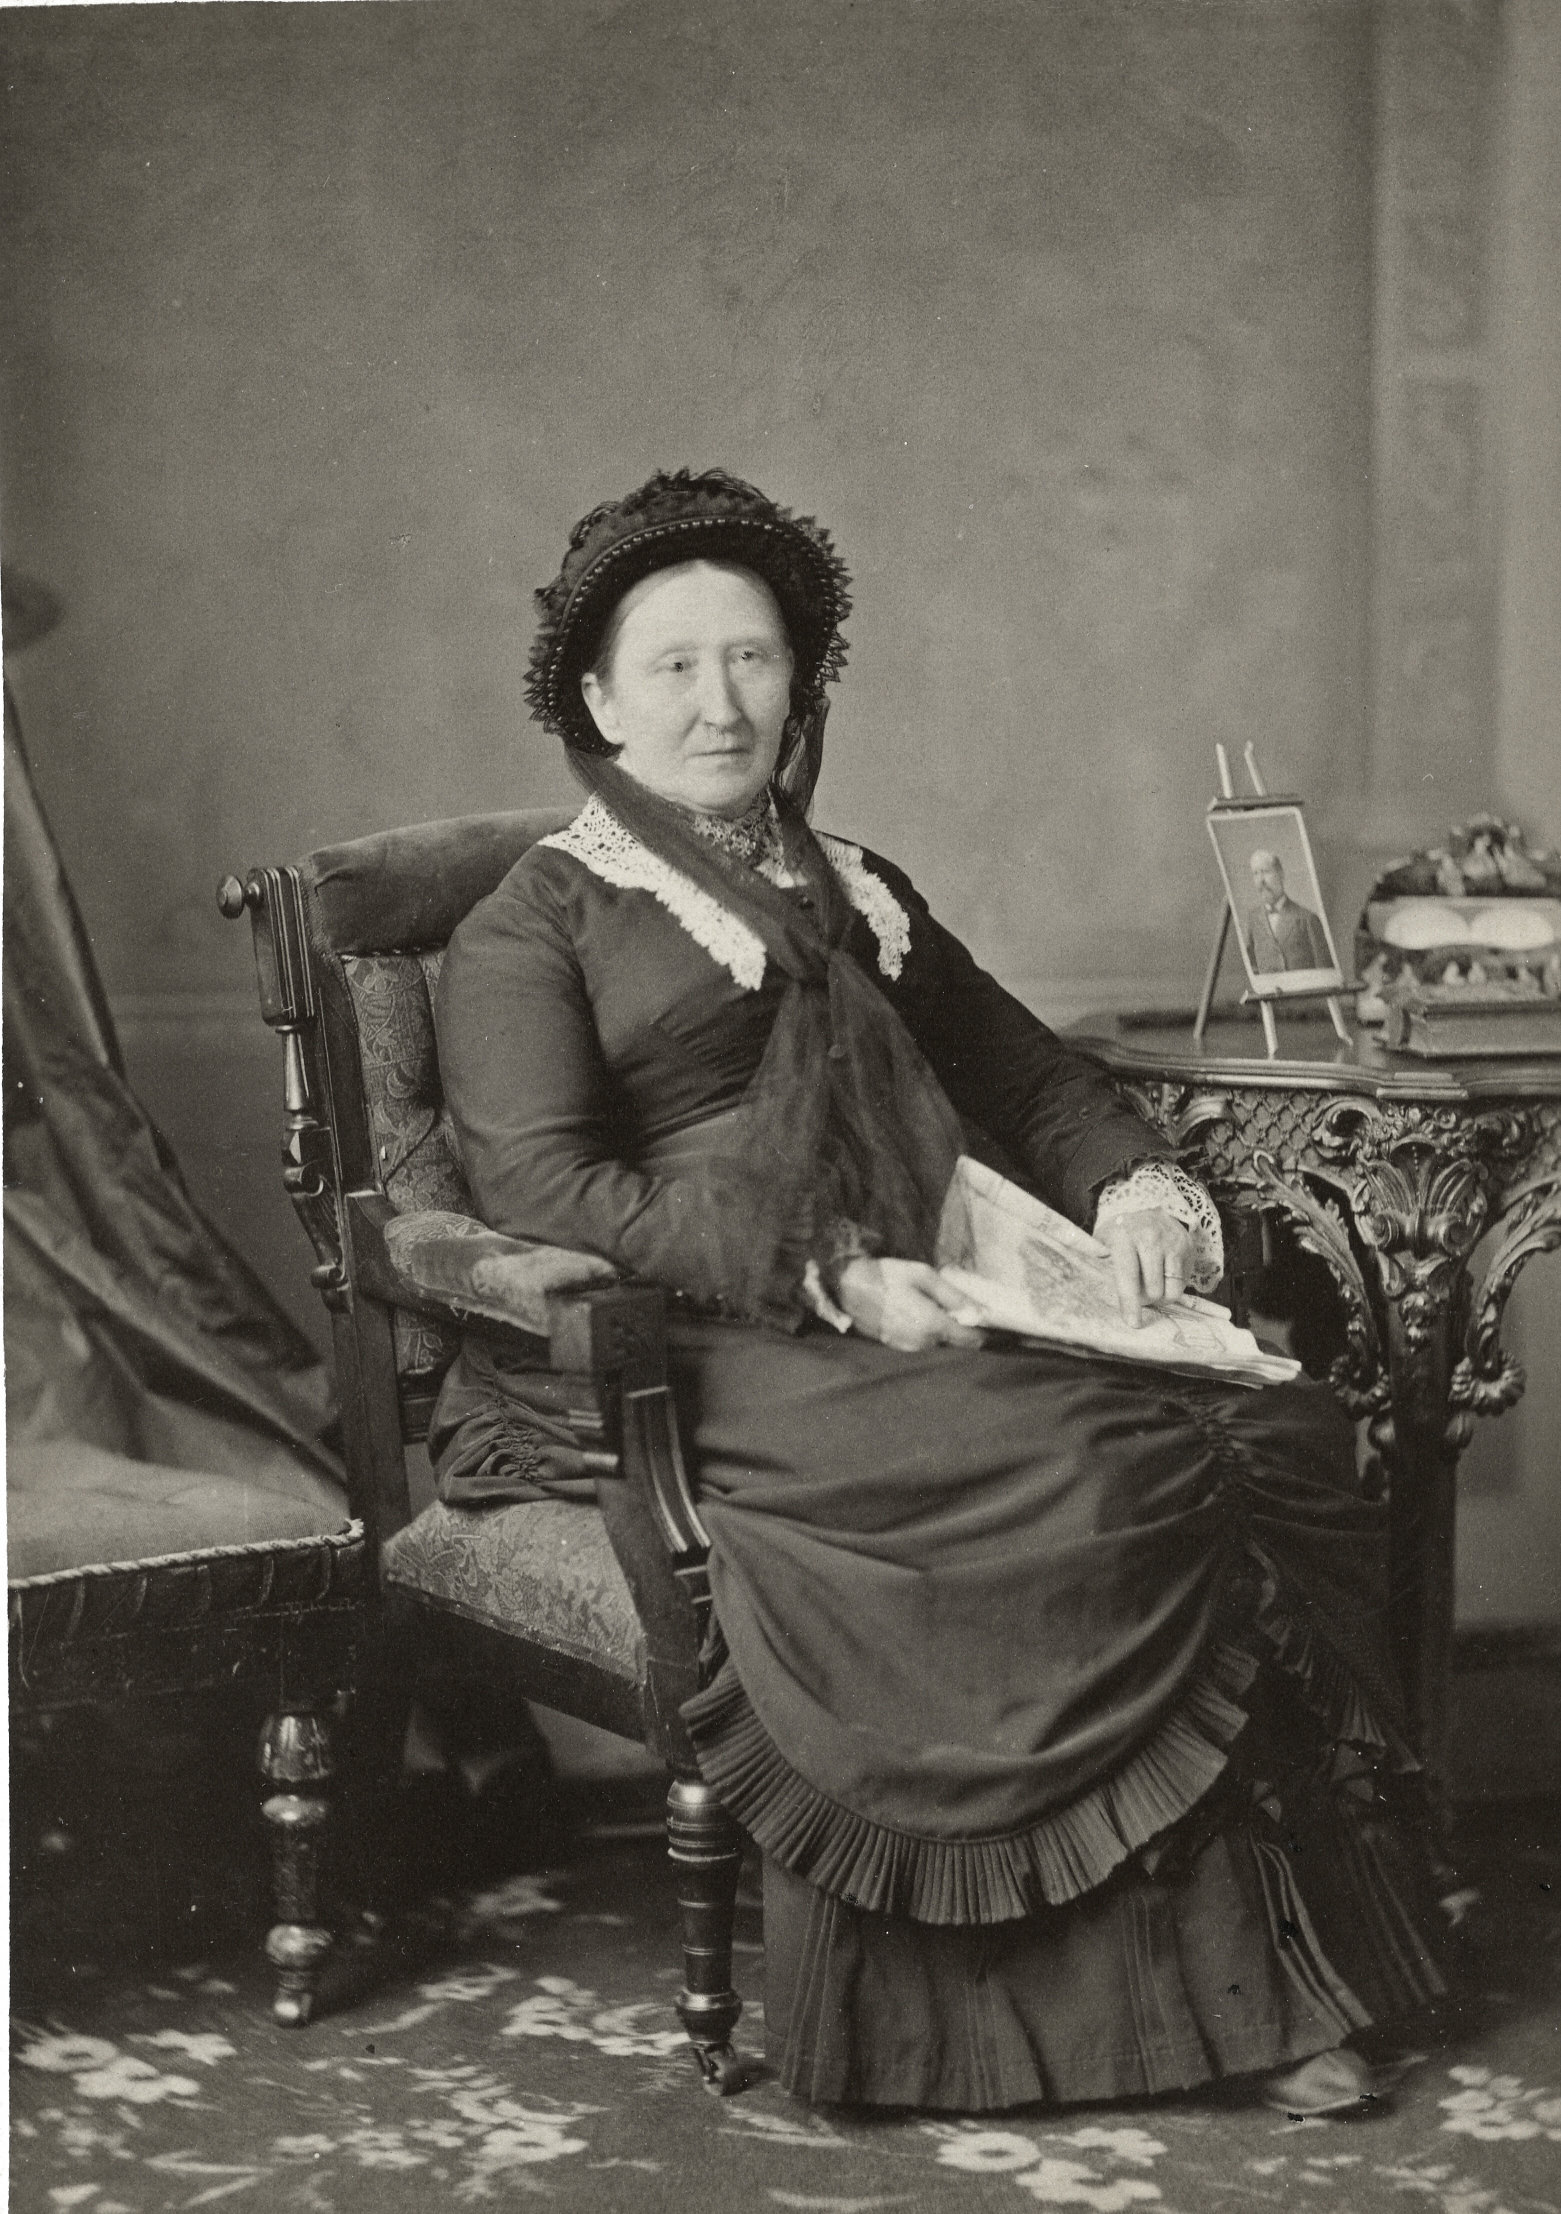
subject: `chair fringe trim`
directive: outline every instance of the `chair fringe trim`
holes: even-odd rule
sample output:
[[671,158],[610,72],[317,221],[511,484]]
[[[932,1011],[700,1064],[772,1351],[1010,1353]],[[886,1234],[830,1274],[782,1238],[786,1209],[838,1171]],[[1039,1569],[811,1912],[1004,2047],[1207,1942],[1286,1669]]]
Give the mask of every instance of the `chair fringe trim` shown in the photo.
[[360,1519],[344,1521],[333,1530],[292,1538],[275,1538],[195,1548],[179,1552],[106,1562],[95,1562],[8,1580],[8,1593],[25,1595],[79,1582],[150,1575],[160,1571],[193,1568],[217,1562],[258,1560],[270,1556],[296,1560],[321,1551],[340,1552],[364,1545],[364,1525]]
[[1199,1675],[1147,1742],[1115,1773],[1067,1806],[1010,1835],[972,1840],[935,1839],[890,1828],[846,1808],[805,1782],[787,1764],[752,1708],[731,1663],[682,1709],[706,1782],[766,1853],[815,1886],[864,1910],[946,1927],[1002,1923],[1072,1901],[1098,1887],[1134,1852],[1188,1813],[1217,1780],[1248,1717],[1239,1701],[1257,1673],[1257,1660],[1235,1646],[1212,1647]]

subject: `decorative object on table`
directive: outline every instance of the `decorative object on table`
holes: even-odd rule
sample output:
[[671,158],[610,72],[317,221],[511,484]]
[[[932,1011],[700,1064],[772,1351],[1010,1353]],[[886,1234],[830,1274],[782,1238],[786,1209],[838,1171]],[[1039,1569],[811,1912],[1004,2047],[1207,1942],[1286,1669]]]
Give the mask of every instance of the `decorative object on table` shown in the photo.
[[1242,1002],[1258,1004],[1270,1059],[1278,1055],[1278,1037],[1273,1004],[1278,999],[1325,1001],[1337,1035],[1346,1044],[1351,1036],[1339,1000],[1349,991],[1327,921],[1300,800],[1293,795],[1269,796],[1250,742],[1243,754],[1252,788],[1250,795],[1236,795],[1224,745],[1215,745],[1221,792],[1209,802],[1207,821],[1226,896],[1194,1026],[1195,1040],[1202,1043],[1233,922],[1247,983]]
[[[1364,988],[1356,1010],[1361,1022],[1384,1022],[1391,1003],[1416,1001],[1424,987],[1435,987],[1439,996],[1429,1005],[1449,1008],[1464,994],[1471,1020],[1477,1011],[1472,998],[1496,986],[1515,986],[1523,996],[1539,995],[1561,1032],[1561,853],[1532,850],[1520,827],[1484,813],[1450,832],[1446,846],[1428,849],[1392,864],[1373,885],[1357,925],[1354,954]],[[1492,1026],[1485,1044],[1448,1050],[1556,1051],[1561,1045],[1507,1045]],[[1541,1038],[1550,1034],[1541,1009],[1526,1008],[1526,1022]],[[1437,1051],[1394,1035],[1384,1041],[1400,1050]],[[1515,1026],[1496,1017],[1504,1037],[1515,1038]],[[1506,1005],[1512,995],[1497,993],[1497,1004]]]

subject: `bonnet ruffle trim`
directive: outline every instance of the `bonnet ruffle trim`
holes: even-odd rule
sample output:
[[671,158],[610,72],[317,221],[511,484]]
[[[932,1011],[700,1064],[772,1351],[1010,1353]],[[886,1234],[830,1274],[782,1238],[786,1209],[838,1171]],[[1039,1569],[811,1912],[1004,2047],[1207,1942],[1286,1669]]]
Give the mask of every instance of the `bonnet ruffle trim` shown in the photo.
[[539,620],[524,690],[533,714],[543,727],[590,752],[604,748],[578,693],[578,675],[606,608],[639,576],[681,559],[741,559],[770,583],[786,616],[797,660],[792,703],[799,714],[821,713],[825,686],[840,676],[848,651],[840,627],[850,610],[849,575],[827,531],[811,517],[794,515],[742,480],[722,470],[658,472],[625,498],[597,506],[575,525],[559,575],[534,595]]

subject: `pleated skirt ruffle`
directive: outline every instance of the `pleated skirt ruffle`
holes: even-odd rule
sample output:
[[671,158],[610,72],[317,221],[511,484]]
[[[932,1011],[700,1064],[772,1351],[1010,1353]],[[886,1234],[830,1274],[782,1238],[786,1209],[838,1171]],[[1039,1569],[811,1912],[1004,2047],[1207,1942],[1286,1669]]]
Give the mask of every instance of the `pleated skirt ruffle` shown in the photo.
[[[1322,1750],[1333,1777],[1296,1768],[1293,1701],[1259,1684],[1255,1719],[1234,1772],[1158,1851],[1132,1857],[1109,1882],[1063,1906],[992,1927],[937,1927],[859,1910],[765,1858],[766,2031],[769,2056],[786,2091],[807,2101],[983,2113],[1037,2102],[1060,2105],[1149,2096],[1286,2067],[1370,2027],[1398,2020],[1433,2001],[1444,1988],[1424,1933],[1431,1907],[1414,1850],[1412,1813],[1392,1806],[1370,1767]],[[1289,1746],[1276,1742],[1271,1720],[1277,1707]],[[1279,1786],[1258,1771],[1289,1769]]]

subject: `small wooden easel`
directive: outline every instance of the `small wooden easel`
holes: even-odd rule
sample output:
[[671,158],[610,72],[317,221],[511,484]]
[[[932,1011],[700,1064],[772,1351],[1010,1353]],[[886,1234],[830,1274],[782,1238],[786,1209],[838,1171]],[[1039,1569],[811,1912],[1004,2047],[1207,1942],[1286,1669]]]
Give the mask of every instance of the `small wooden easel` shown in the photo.
[[[1258,767],[1252,742],[1244,746],[1243,757],[1252,788],[1251,796],[1236,795],[1224,744],[1215,745],[1221,792],[1209,802],[1209,817],[1227,816],[1274,805],[1280,796],[1269,795]],[[1194,1043],[1203,1043],[1232,924],[1232,910],[1228,899],[1222,902],[1220,919],[1194,1023]],[[1241,994],[1241,1005],[1256,1003],[1262,1020],[1268,1059],[1278,1058],[1279,1044],[1274,1002],[1282,995],[1257,993],[1249,988]],[[1336,1036],[1346,1044],[1353,1042],[1341,1002],[1347,988],[1341,986],[1317,991],[1292,992],[1281,996],[1296,1000],[1326,999]]]

